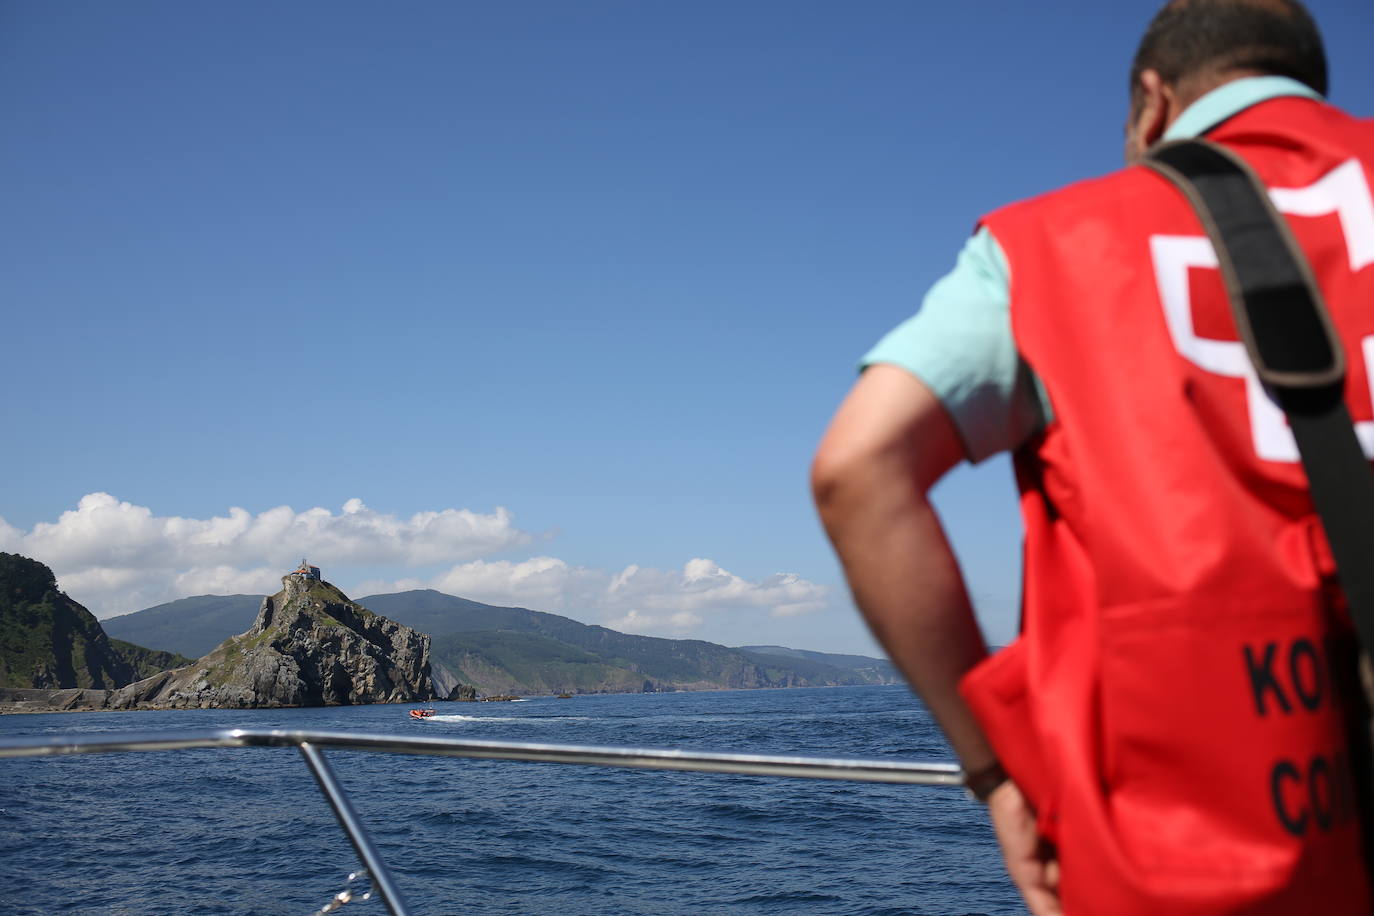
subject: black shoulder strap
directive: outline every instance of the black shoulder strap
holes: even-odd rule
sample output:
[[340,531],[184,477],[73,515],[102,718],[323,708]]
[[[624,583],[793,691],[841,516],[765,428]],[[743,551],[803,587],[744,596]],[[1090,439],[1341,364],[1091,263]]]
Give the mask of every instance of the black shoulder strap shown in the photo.
[[1156,146],[1144,162],[1179,187],[1196,210],[1215,249],[1239,332],[1258,374],[1286,414],[1308,479],[1313,502],[1336,560],[1337,573],[1363,646],[1374,654],[1374,473],[1365,457],[1343,399],[1345,369],[1343,350],[1307,261],[1261,182],[1246,163],[1224,147],[1199,139]]

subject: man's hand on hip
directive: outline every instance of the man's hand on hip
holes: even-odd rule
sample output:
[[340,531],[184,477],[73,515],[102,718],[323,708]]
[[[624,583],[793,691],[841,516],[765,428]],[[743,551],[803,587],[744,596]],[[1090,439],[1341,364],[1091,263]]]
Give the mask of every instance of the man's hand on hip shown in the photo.
[[988,795],[988,807],[1009,875],[1020,892],[1033,916],[1062,916],[1063,910],[1058,896],[1059,878],[1059,864],[1054,849],[1037,833],[1035,813],[1015,783],[1009,779]]

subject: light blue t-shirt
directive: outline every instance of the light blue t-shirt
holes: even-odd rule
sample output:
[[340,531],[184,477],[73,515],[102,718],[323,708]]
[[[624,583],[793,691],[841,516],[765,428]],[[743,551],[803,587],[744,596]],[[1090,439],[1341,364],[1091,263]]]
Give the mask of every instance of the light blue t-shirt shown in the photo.
[[[967,457],[975,462],[1020,445],[1052,418],[1052,409],[1041,385],[1017,353],[1010,325],[1009,265],[999,244],[986,228],[980,228],[960,252],[955,268],[931,287],[916,314],[883,337],[861,360],[862,368],[879,363],[896,365],[912,373],[933,391],[950,415],[962,439]],[[1198,136],[1255,104],[1286,95],[1322,100],[1321,94],[1288,77],[1264,76],[1237,80],[1221,86],[1192,103],[1168,128],[1163,139],[1182,139]]]

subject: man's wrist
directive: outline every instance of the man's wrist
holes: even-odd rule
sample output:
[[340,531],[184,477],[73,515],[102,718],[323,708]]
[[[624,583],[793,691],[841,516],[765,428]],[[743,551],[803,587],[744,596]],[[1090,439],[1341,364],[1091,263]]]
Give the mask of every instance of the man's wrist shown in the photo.
[[994,791],[1009,780],[1009,776],[998,761],[995,760],[989,764],[976,770],[966,770],[964,774],[964,786],[970,798],[981,803],[986,804],[989,797]]

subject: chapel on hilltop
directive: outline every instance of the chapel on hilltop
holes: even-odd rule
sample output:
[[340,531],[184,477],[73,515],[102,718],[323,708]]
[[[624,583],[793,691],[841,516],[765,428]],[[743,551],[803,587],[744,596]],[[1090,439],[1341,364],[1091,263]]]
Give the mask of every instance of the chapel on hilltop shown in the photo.
[[321,573],[319,567],[309,565],[307,560],[302,558],[299,568],[288,574],[292,576],[297,576],[306,579],[321,580]]

